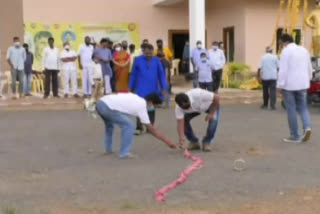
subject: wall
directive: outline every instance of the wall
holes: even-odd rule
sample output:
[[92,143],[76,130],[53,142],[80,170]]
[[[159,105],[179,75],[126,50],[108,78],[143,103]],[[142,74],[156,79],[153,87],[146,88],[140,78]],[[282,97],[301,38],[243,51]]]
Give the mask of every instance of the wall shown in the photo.
[[[254,0],[248,0],[246,8],[246,18],[245,16],[246,24],[246,38],[245,42],[246,46],[245,48],[246,52],[246,61],[255,71],[259,65],[260,58],[265,52],[265,47],[271,45],[273,36],[275,30],[278,12],[279,6],[279,0],[258,1]],[[310,30],[308,29],[305,36],[305,45],[308,49],[311,45],[311,37]],[[296,27],[301,29],[303,23],[302,21],[303,13],[301,10],[299,25]],[[283,14],[281,23],[280,27],[284,25],[284,18],[285,14]],[[313,5],[310,6],[313,7]]]
[[23,41],[23,4],[22,0],[1,0],[0,15],[0,39],[1,61],[1,70],[7,70],[8,66],[6,62],[6,52],[8,48],[12,43],[12,38],[15,36],[19,36]]
[[188,29],[188,6],[186,2],[177,4],[169,7],[154,7],[151,0],[89,0],[57,0],[51,1],[50,6],[46,0],[24,0],[24,18],[25,22],[44,22],[48,23],[69,22],[98,23],[135,22],[139,24],[140,30],[140,39],[148,38],[151,42],[155,43],[155,40],[161,38],[166,42],[168,41],[168,29]]
[[212,41],[223,41],[223,28],[230,27],[235,27],[235,61],[240,62],[245,62],[245,42],[244,44],[245,38],[245,4],[244,0],[238,0],[236,4],[234,0],[213,1],[207,0],[207,29],[208,33],[207,42],[211,46]]

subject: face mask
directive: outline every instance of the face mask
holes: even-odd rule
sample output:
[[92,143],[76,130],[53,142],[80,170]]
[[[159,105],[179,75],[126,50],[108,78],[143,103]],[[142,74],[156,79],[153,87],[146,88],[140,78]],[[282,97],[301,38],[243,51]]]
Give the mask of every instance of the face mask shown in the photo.
[[65,48],[66,50],[70,50],[70,46],[68,45],[66,45]]
[[122,48],[118,47],[115,49],[117,52],[121,51],[121,49]]
[[202,63],[206,63],[207,61],[207,59],[205,58],[203,58],[201,59]]
[[198,44],[197,47],[199,49],[203,48],[202,47],[202,44]]
[[218,48],[218,46],[215,45],[211,47],[214,49],[215,50],[219,49]]
[[153,106],[148,106],[147,108],[148,112],[153,111],[155,111],[155,107]]
[[20,42],[15,42],[14,45],[16,47],[20,47]]

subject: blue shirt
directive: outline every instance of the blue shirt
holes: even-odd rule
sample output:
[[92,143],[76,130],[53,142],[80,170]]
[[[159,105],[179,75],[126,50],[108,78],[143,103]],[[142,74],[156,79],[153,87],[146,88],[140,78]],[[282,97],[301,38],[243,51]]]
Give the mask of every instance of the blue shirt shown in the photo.
[[129,88],[133,91],[138,95],[143,98],[153,93],[158,93],[161,98],[162,96],[161,90],[167,90],[168,87],[167,84],[165,72],[161,63],[158,57],[154,57],[149,60],[144,56],[138,56],[135,60],[133,65],[132,72],[130,77]]
[[209,83],[213,81],[212,79],[212,75],[213,67],[209,60],[206,59],[205,61],[201,61],[201,62],[197,64],[198,71],[199,73],[198,77],[198,81],[201,83]]
[[278,73],[279,63],[277,56],[273,54],[269,53],[267,53],[262,57],[260,65],[261,73],[261,79],[264,80],[277,80]]
[[100,57],[100,59],[106,60],[110,60],[109,61],[108,63],[102,62],[100,62],[100,63],[102,67],[103,76],[107,76],[105,75],[112,77],[112,69],[110,63],[113,58],[112,55],[111,50],[106,48],[97,48],[94,52],[94,54]]
[[203,48],[200,49],[196,48],[192,51],[192,55],[191,58],[192,58],[195,65],[199,64],[200,62],[201,64],[201,54],[204,53],[205,53],[208,58],[207,50]]
[[15,47],[13,46],[9,48],[7,54],[7,58],[12,64],[14,69],[20,70],[24,70],[24,63],[26,59],[26,53],[24,48],[22,47]]
[[27,52],[26,55],[25,68],[24,67],[25,73],[31,74],[29,73],[32,73],[32,68],[34,60],[34,57],[32,53],[31,52]]

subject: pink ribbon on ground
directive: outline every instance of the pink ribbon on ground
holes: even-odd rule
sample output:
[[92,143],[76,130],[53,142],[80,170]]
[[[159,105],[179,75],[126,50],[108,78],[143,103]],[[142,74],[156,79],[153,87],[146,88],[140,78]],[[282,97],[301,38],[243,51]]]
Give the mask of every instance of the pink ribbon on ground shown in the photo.
[[204,163],[202,159],[198,157],[193,155],[187,150],[184,153],[184,157],[193,161],[194,163],[188,167],[188,168],[181,172],[180,177],[171,183],[166,186],[163,187],[156,192],[155,197],[156,201],[160,202],[164,202],[166,198],[167,193],[173,189],[184,183],[185,183],[188,178],[189,175],[196,170],[198,170],[203,164]]

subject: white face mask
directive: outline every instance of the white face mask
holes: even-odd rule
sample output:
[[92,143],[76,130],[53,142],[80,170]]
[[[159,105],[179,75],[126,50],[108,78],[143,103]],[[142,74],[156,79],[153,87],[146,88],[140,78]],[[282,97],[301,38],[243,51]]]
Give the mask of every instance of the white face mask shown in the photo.
[[118,52],[121,51],[121,47],[117,47],[115,50]]
[[66,50],[70,50],[70,46],[68,45],[66,45],[65,48]]
[[20,47],[21,43],[20,45],[20,42],[15,42],[14,45],[16,47]]
[[214,49],[215,50],[219,49],[218,48],[218,46],[215,45],[211,47]]
[[202,47],[202,44],[198,44],[197,47],[199,49],[203,48]]

